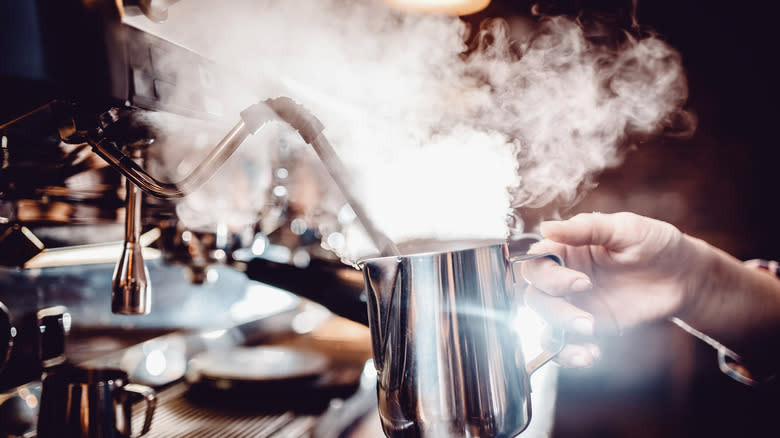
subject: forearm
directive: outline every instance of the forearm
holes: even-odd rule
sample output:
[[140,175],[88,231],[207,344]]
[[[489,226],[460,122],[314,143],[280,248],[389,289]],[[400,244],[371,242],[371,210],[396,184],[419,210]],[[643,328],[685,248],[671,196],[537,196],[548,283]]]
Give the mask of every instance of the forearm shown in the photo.
[[678,316],[686,323],[716,340],[744,358],[746,365],[759,373],[780,371],[780,281],[756,270],[746,268],[740,261],[724,252],[700,240],[686,236],[695,252],[695,266],[687,292],[690,299]]

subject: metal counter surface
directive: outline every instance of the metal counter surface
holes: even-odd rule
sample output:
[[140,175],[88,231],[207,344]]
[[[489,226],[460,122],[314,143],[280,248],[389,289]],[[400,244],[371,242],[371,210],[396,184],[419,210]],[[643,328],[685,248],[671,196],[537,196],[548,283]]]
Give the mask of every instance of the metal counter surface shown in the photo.
[[[303,414],[290,411],[272,414],[250,414],[226,410],[206,409],[190,402],[184,396],[188,386],[184,383],[179,383],[161,391],[158,396],[160,402],[151,431],[146,436],[150,438],[204,438],[208,437],[241,438],[321,438],[330,437],[357,438],[384,438],[379,421],[375,403],[369,408],[369,412],[348,432],[332,430],[322,434],[312,434],[322,417],[318,415]],[[534,412],[529,427],[519,436],[523,438],[548,438],[552,434],[558,370],[553,366],[547,366],[531,378],[534,391],[531,396]],[[134,414],[134,430],[139,430],[143,420],[143,411]]]
[[138,329],[193,330],[229,326],[265,316],[297,299],[293,294],[247,279],[245,275],[227,266],[213,266],[212,273],[213,280],[201,285],[194,285],[189,282],[186,267],[179,265],[169,265],[160,260],[151,260],[147,262],[152,284],[152,311],[147,315],[117,315],[110,313],[111,285],[114,263],[27,269],[0,268],[0,298],[8,307],[12,315],[17,318],[44,307],[55,305],[63,305],[67,307],[72,317],[74,328],[134,330]]

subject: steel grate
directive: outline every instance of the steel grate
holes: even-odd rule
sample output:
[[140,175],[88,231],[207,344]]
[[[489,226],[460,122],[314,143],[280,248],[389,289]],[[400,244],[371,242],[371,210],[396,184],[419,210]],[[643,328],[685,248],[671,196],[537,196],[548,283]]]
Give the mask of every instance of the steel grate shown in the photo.
[[[188,387],[183,382],[158,391],[158,403],[150,432],[144,437],[153,438],[205,438],[209,437],[232,438],[301,438],[308,437],[317,419],[315,415],[302,415],[291,412],[285,412],[280,414],[264,415],[231,414],[193,405],[184,395]],[[133,430],[135,434],[140,431],[143,423],[143,407],[135,406],[133,421]]]

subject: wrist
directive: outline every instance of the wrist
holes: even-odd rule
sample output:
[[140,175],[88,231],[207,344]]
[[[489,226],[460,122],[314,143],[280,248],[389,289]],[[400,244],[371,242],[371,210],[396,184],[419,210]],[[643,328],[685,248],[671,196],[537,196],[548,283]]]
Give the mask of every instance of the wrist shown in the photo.
[[706,318],[707,308],[711,306],[713,297],[712,293],[720,289],[712,286],[717,282],[718,263],[717,250],[704,241],[686,234],[682,234],[682,252],[684,256],[681,262],[685,267],[680,275],[680,285],[681,301],[677,310],[672,316],[687,321],[694,321]]
[[739,260],[701,240],[686,236],[693,249],[690,261],[691,269],[686,275],[684,303],[676,314],[672,315],[725,347],[730,353],[727,357],[736,358],[739,365],[745,365],[758,376],[773,375],[780,367],[780,283],[777,279],[756,270],[745,267]]

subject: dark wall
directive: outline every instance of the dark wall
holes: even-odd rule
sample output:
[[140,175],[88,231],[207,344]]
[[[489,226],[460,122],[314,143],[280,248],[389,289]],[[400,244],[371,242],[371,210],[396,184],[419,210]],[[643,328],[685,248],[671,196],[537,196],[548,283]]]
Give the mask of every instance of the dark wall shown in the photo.
[[[779,6],[770,2],[737,3],[660,0],[636,2],[636,16],[643,31],[655,32],[681,52],[689,81],[690,95],[687,107],[698,117],[698,128],[692,137],[684,139],[660,137],[638,144],[619,168],[608,170],[596,179],[600,186],[579,203],[562,212],[565,217],[581,210],[607,212],[629,210],[673,222],[686,232],[703,238],[741,258],[780,258],[780,238],[774,192],[780,184],[780,174],[776,167],[780,154],[776,131],[780,124],[778,46],[780,40],[775,31]],[[538,3],[537,11],[578,16],[585,20],[597,19],[616,27],[629,28],[634,3],[630,0],[530,1],[494,0],[486,10],[465,19],[476,26],[483,18],[529,14],[532,4]]]
[[640,2],[638,15],[641,23],[652,27],[681,52],[688,75],[690,91],[689,107],[698,117],[698,127],[694,136],[686,140],[659,139],[644,145],[619,168],[605,175],[603,188],[615,192],[627,192],[645,187],[663,194],[672,192],[676,186],[687,206],[678,215],[666,214],[661,208],[645,207],[650,212],[673,221],[685,231],[698,235],[742,258],[780,258],[780,237],[774,191],[780,181],[777,165],[780,154],[776,131],[778,127],[780,88],[778,81],[777,44],[780,40],[774,31],[778,8],[770,3],[677,2],[662,0]]
[[[681,52],[689,80],[690,95],[687,107],[698,117],[698,127],[690,138],[659,137],[635,145],[618,168],[607,170],[596,178],[599,186],[577,203],[561,212],[564,217],[583,211],[632,211],[672,222],[686,232],[702,238],[742,259],[759,257],[780,260],[780,209],[776,205],[780,181],[778,129],[780,125],[778,66],[777,5],[770,2],[739,3],[647,0],[638,2],[637,19],[644,30],[653,30]],[[599,340],[604,359],[590,370],[561,370],[554,434],[555,438],[610,437],[693,437],[776,436],[775,420],[780,399],[778,384],[757,390],[738,384],[718,371],[715,350],[670,324],[662,323],[636,329],[621,336]],[[538,9],[550,13],[565,13],[589,18],[598,17],[616,26],[630,26],[631,1],[541,1]],[[488,10],[467,19],[475,24],[486,17],[528,14],[530,2],[494,0]],[[536,219],[544,219],[551,211],[538,211]]]

